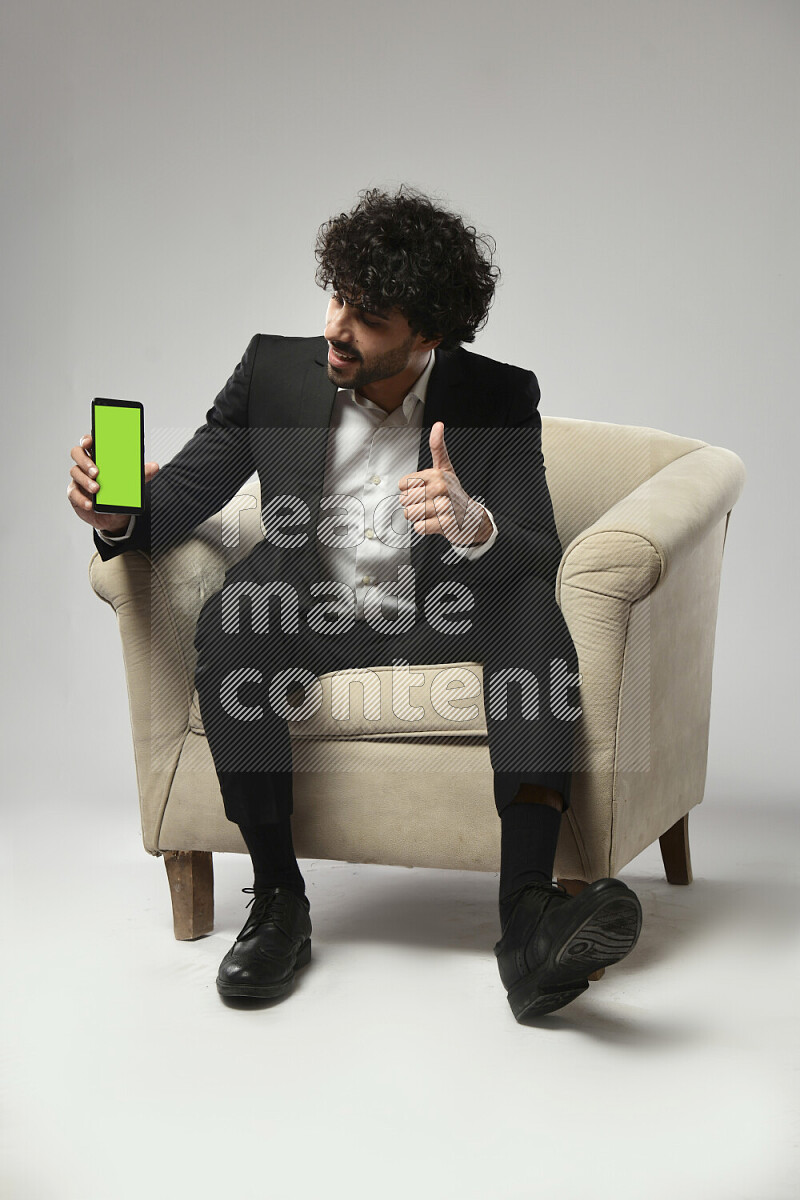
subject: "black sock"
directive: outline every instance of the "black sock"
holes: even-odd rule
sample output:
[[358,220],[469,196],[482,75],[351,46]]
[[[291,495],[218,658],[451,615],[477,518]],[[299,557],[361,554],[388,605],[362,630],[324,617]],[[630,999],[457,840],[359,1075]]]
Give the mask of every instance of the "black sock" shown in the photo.
[[562,813],[546,804],[539,803],[513,802],[505,807],[501,815],[501,865],[499,897],[501,928],[504,926],[512,905],[510,898],[514,892],[530,883],[552,883],[553,869]]
[[250,853],[254,870],[254,887],[256,892],[268,890],[277,886],[285,887],[301,897],[305,897],[305,883],[297,862],[293,845],[290,815],[285,815],[279,822],[252,826],[238,825]]

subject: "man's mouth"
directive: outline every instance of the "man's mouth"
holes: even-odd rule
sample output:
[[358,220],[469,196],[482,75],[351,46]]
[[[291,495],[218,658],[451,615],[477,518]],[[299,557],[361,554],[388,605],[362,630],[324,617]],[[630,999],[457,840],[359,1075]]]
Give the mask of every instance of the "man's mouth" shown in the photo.
[[331,365],[336,366],[348,366],[358,361],[356,356],[346,354],[336,349],[329,342],[329,347],[328,360]]

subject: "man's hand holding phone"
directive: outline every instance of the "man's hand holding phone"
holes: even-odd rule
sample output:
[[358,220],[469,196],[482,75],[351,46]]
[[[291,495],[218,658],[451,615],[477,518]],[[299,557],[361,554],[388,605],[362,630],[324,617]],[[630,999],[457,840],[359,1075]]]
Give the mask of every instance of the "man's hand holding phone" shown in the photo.
[[[130,513],[97,512],[94,508],[94,499],[100,487],[98,469],[92,456],[93,442],[91,435],[87,434],[71,449],[71,457],[74,464],[70,471],[71,480],[67,488],[67,495],[74,510],[81,519],[99,531],[114,536],[124,533],[130,521]],[[144,463],[144,478],[146,483],[159,471],[159,464],[154,462]]]

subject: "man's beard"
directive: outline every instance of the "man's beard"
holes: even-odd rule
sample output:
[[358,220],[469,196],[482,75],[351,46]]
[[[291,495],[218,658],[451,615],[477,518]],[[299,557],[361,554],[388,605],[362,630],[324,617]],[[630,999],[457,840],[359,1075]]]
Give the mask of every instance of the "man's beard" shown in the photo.
[[416,335],[412,334],[406,342],[390,351],[375,357],[366,362],[362,360],[354,361],[352,365],[354,369],[352,376],[349,369],[334,368],[329,362],[327,365],[328,378],[340,387],[359,391],[370,384],[389,378],[405,370],[409,362],[409,352]]

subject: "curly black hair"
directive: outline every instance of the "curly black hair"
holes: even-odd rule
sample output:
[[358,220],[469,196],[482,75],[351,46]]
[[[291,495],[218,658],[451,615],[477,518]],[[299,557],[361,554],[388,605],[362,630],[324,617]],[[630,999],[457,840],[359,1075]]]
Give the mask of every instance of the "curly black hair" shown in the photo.
[[331,288],[344,299],[379,313],[395,308],[404,314],[413,332],[432,338],[441,338],[441,349],[449,350],[474,341],[476,332],[485,325],[501,271],[492,263],[495,241],[466,224],[459,216],[436,206],[429,197],[405,184],[393,195],[376,188],[362,191],[353,210],[330,219],[319,228],[316,244],[316,282],[325,290]]

